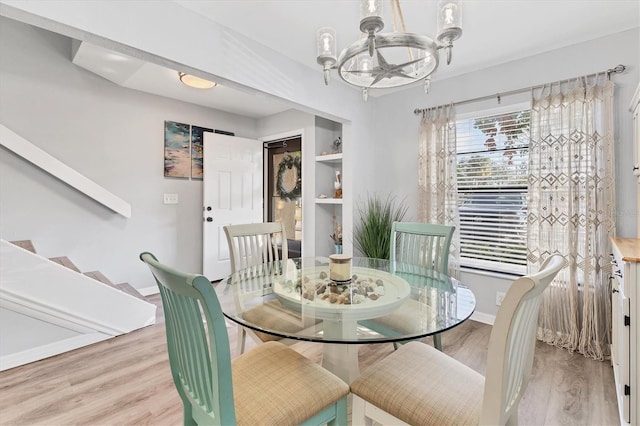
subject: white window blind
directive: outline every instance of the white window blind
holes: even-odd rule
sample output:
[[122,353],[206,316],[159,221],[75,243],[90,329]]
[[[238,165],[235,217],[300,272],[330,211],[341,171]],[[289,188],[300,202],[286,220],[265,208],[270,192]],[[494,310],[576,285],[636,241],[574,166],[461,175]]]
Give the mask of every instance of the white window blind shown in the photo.
[[458,196],[459,201],[461,250],[461,262],[463,266],[486,270],[521,274],[526,270],[526,225],[529,123],[530,112],[525,110],[511,112],[456,121],[456,128]]

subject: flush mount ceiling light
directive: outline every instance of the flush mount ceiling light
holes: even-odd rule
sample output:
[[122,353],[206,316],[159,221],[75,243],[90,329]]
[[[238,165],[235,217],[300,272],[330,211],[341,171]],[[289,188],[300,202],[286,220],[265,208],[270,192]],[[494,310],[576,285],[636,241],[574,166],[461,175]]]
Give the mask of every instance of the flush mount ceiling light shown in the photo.
[[188,86],[195,88],[202,89],[209,89],[215,87],[217,83],[188,74],[183,72],[179,72],[179,77],[181,82]]
[[[394,33],[379,33],[384,27],[382,16],[382,0],[361,0],[361,13],[360,30],[364,37],[347,47],[336,58],[336,35],[334,29],[327,27],[318,30],[317,39],[317,62],[323,67],[325,84],[329,83],[331,69],[336,69],[340,77],[347,83],[362,88],[364,101],[368,99],[368,89],[394,88],[411,84],[424,80],[425,93],[429,90],[431,74],[437,69],[439,61],[438,49],[445,49],[447,65],[451,60],[451,53],[454,41],[462,35],[460,0],[439,0],[438,5],[438,33],[435,41],[428,36],[406,32],[404,21],[399,0],[390,0],[394,18]],[[401,32],[396,31],[398,19],[400,23]]]

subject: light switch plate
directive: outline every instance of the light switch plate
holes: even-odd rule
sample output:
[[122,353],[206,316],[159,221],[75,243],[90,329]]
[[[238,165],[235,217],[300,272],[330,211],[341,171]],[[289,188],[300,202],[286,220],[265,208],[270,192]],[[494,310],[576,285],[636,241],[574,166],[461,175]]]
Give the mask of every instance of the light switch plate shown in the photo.
[[164,197],[164,204],[178,204],[178,199],[179,201],[178,194],[166,194],[165,192]]

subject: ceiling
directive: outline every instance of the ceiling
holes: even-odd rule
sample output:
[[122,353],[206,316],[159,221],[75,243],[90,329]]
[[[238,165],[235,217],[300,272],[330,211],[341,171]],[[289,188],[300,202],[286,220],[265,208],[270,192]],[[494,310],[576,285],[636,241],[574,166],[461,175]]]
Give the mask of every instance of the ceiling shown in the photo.
[[[463,37],[454,43],[452,64],[448,66],[442,61],[433,76],[433,82],[447,78],[630,29],[640,27],[640,2],[635,0],[463,0]],[[336,28],[339,51],[359,38],[359,1],[355,0],[175,0],[178,4],[261,43],[310,68],[310,72],[317,72],[317,79],[323,79],[316,61],[315,38],[317,29],[324,26]],[[180,84],[175,71],[120,55],[83,43],[74,58],[75,63],[126,87],[256,118],[267,116],[288,109],[288,105],[221,86],[207,90],[192,89]],[[407,31],[436,37],[436,0],[400,0]],[[394,30],[389,2],[383,1],[384,9],[385,32]],[[339,79],[333,78],[331,83],[336,85]]]

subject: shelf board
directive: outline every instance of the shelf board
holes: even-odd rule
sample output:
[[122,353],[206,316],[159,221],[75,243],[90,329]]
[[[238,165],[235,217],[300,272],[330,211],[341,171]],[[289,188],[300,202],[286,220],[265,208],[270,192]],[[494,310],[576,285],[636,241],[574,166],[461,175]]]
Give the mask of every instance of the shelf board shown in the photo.
[[343,158],[343,154],[341,153],[337,153],[339,154],[334,154],[320,155],[315,157],[317,162],[336,163],[341,163]]
[[342,199],[332,198],[316,198],[315,201],[316,204],[342,204],[343,200]]

